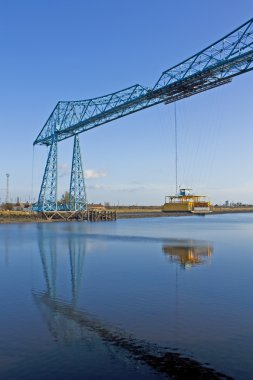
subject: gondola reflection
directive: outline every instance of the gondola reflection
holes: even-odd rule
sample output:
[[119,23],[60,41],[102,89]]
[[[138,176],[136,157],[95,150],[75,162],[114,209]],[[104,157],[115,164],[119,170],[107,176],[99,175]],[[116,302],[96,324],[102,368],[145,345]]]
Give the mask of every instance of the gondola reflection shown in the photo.
[[183,269],[188,269],[193,267],[199,265],[210,263],[210,259],[213,254],[213,245],[210,243],[202,242],[191,240],[180,240],[171,244],[164,244],[162,248],[164,253],[170,262],[178,264]]
[[[47,325],[50,332],[55,340],[65,342],[81,340],[90,350],[94,350],[97,346],[107,349],[121,360],[122,354],[132,358],[132,359],[147,365],[157,372],[175,379],[200,379],[204,378],[221,379],[229,379],[225,375],[216,373],[212,368],[203,365],[192,358],[188,358],[172,350],[163,348],[129,334],[123,330],[99,319],[80,307],[78,301],[81,296],[85,251],[85,239],[77,238],[69,234],[68,240],[65,246],[69,256],[69,276],[71,292],[70,297],[59,297],[57,290],[57,279],[59,278],[57,268],[60,258],[66,252],[58,251],[57,239],[53,234],[48,237],[42,226],[38,230],[39,251],[45,283],[45,290],[41,291],[32,291],[33,298],[40,311],[43,318]],[[165,245],[164,252],[181,257],[182,253],[186,256],[187,246],[182,250],[178,250],[173,247]],[[204,251],[200,248],[193,253],[196,255],[210,256],[212,252],[211,247]]]

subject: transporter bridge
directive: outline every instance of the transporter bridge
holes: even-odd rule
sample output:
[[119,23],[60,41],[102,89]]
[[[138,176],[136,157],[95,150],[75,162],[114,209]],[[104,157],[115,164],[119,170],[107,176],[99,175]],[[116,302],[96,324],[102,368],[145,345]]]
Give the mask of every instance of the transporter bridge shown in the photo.
[[90,99],[74,101],[59,101],[55,107],[41,131],[32,145],[45,145],[50,147],[36,209],[38,211],[54,211],[60,208],[57,202],[57,146],[60,141],[73,137],[74,141],[73,156],[69,192],[69,201],[66,209],[72,211],[85,211],[87,207],[85,186],[79,141],[79,134],[128,115],[161,103],[169,104],[202,92],[231,82],[232,78],[238,75],[249,72],[253,69],[253,18],[227,35],[198,53],[162,73],[159,79],[151,89],[138,84],[104,96]]

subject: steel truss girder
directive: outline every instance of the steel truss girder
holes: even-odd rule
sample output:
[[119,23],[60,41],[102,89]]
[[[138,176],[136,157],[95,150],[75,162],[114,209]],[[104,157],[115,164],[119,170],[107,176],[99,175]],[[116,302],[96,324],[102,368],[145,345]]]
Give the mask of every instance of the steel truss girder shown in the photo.
[[57,210],[57,136],[55,133],[52,138],[51,144],[44,173],[42,183],[38,200],[37,211],[50,211]]
[[71,211],[83,211],[87,210],[87,204],[86,197],[85,184],[82,164],[80,148],[79,140],[79,136],[75,134],[74,141],[73,153],[72,162],[71,177],[70,181],[69,198],[69,202],[68,209]]
[[40,133],[33,144],[50,145],[53,135],[57,133],[58,141],[66,139],[70,137],[127,115],[163,102],[170,103],[196,94],[229,82],[233,77],[247,72],[253,69],[253,18],[248,21],[232,32],[208,47],[186,60],[164,72],[162,74],[153,88],[149,89],[139,85],[138,84],[123,90],[104,96],[87,100],[73,101],[59,101]]

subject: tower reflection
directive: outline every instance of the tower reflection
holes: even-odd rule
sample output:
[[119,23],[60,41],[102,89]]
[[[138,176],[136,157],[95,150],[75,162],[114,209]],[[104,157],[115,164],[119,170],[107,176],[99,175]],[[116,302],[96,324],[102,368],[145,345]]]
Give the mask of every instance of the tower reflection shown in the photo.
[[45,281],[46,289],[44,293],[49,297],[53,299],[57,298],[57,281],[60,282],[60,274],[58,271],[58,266],[59,254],[61,257],[67,254],[69,257],[69,271],[66,273],[65,282],[69,282],[71,290],[71,298],[70,302],[76,306],[80,293],[80,289],[83,272],[84,260],[86,246],[85,245],[85,241],[81,240],[70,235],[65,241],[64,247],[68,247],[66,250],[59,252],[57,238],[53,235],[48,235],[48,229],[42,225],[38,225],[38,238],[39,252]]
[[[35,304],[39,307],[43,318],[47,325],[50,332],[56,341],[61,341],[65,342],[82,340],[83,344],[87,344],[88,350],[93,350],[101,346],[109,350],[110,354],[114,353],[118,360],[122,360],[122,354],[132,358],[138,363],[141,362],[147,365],[157,372],[175,379],[229,379],[226,375],[218,373],[209,367],[203,365],[192,358],[188,358],[180,354],[135,337],[122,330],[95,317],[85,310],[81,309],[78,305],[78,300],[81,295],[82,285],[81,283],[83,271],[85,251],[85,245],[84,240],[69,234],[66,242],[63,246],[61,239],[61,252],[59,252],[57,238],[54,234],[48,235],[48,229],[41,225],[38,228],[38,235],[39,251],[45,283],[45,291],[32,291]],[[69,279],[71,291],[70,297],[66,296],[59,296],[63,289],[57,289],[57,283],[60,278],[57,270],[61,260],[61,256],[67,252],[69,256]],[[163,248],[173,256],[171,252],[179,254],[177,250],[171,251],[172,246],[167,245]],[[94,370],[97,369],[97,356],[95,356]],[[66,247],[66,252],[62,251],[62,246]],[[202,251],[195,251],[200,255]]]
[[[67,341],[75,340],[80,338],[80,329],[76,328],[75,324],[67,314],[63,312],[60,306],[67,305],[74,311],[77,306],[80,294],[81,283],[83,274],[85,251],[85,242],[72,236],[69,234],[67,239],[65,238],[64,244],[60,243],[61,251],[59,248],[59,242],[57,238],[54,234],[49,234],[47,226],[40,224],[38,226],[38,244],[45,286],[45,291],[32,291],[33,298],[40,311],[43,318],[47,325],[49,330],[56,341],[60,340]],[[68,257],[68,265],[62,265],[62,261],[66,258],[66,253]],[[64,288],[64,297],[61,296],[62,288]]]

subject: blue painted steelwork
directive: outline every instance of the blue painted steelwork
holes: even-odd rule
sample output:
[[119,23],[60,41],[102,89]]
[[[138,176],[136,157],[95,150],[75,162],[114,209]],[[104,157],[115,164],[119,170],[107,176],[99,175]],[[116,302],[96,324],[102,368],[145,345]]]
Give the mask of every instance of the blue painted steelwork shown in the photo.
[[78,135],[75,135],[74,140],[73,156],[72,161],[71,177],[70,181],[69,198],[69,211],[86,211],[87,209],[86,195],[84,177],[82,165],[81,155],[80,148],[79,139]]
[[138,84],[123,90],[104,96],[87,100],[71,101],[59,101],[40,133],[33,144],[50,145],[53,133],[58,135],[58,142],[79,133],[83,132],[127,115],[163,102],[167,104],[196,94],[207,90],[230,82],[233,77],[249,71],[253,69],[253,18],[223,38],[186,60],[164,72],[151,90]]
[[38,202],[36,209],[38,211],[52,211],[57,210],[57,135],[53,134],[52,140],[45,169],[43,178],[40,192]]
[[[188,59],[162,73],[154,87],[150,89],[137,84],[126,89],[101,97],[86,100],[72,101],[59,101],[33,144],[47,145],[51,146],[39,196],[38,209],[43,211],[57,209],[56,195],[57,191],[57,175],[56,171],[57,147],[57,142],[143,109],[162,103],[168,104],[230,82],[236,76],[251,71],[253,67],[253,18],[237,29]],[[71,203],[70,208],[80,207],[85,197],[84,183],[79,173],[79,184],[76,185],[78,173],[81,169],[81,159],[79,145],[77,141],[78,147],[77,160],[74,167],[72,163],[71,186]]]

